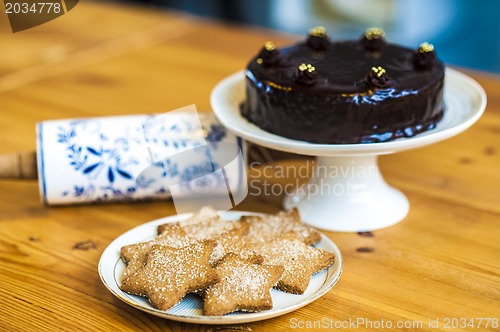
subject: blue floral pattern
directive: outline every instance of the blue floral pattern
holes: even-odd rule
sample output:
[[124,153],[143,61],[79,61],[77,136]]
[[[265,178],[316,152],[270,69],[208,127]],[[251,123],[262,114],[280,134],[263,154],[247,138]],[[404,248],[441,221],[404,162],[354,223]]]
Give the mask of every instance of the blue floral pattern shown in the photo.
[[[56,143],[65,154],[67,164],[74,175],[74,180],[59,194],[67,200],[98,201],[120,200],[145,197],[148,192],[161,197],[169,195],[168,189],[158,183],[158,179],[137,174],[137,170],[152,166],[156,167],[160,178],[176,180],[180,183],[185,183],[209,173],[220,166],[209,162],[203,161],[188,165],[175,163],[168,159],[161,162],[153,162],[161,159],[162,154],[173,154],[211,142],[215,145],[224,140],[236,141],[235,137],[229,135],[225,128],[219,124],[210,116],[201,117],[202,129],[205,135],[199,135],[198,130],[188,118],[180,119],[174,123],[167,123],[173,121],[159,120],[153,116],[136,116],[134,121],[129,121],[127,126],[119,129],[108,130],[110,123],[94,120],[60,121],[57,126]],[[215,174],[210,177],[204,177],[198,181],[193,181],[192,186],[204,187],[218,185],[224,182],[224,178]]]

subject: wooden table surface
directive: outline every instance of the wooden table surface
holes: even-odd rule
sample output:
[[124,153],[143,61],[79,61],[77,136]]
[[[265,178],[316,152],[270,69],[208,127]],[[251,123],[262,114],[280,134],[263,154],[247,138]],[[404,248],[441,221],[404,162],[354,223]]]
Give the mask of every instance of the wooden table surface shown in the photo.
[[[356,330],[345,322],[364,318],[373,323],[422,322],[422,327],[408,330],[433,330],[436,320],[444,331],[446,319],[465,318],[469,324],[462,330],[484,330],[486,319],[478,329],[480,318],[500,319],[500,76],[469,72],[486,90],[489,99],[486,113],[470,130],[449,140],[424,148],[380,158],[381,168],[387,180],[406,194],[411,202],[411,211],[403,222],[387,229],[373,232],[372,237],[349,233],[326,233],[342,250],[345,262],[343,274],[339,282],[327,295],[299,310],[274,319],[231,327],[243,331],[287,331],[296,324],[328,319],[345,325],[337,330]],[[299,38],[257,28],[229,25],[179,14],[108,4],[82,2],[69,13],[43,26],[13,34],[2,16],[0,29],[0,154],[33,150],[35,146],[35,123],[49,119],[162,112],[195,103],[199,110],[210,111],[209,96],[214,85],[224,77],[243,68],[247,61],[266,40],[271,39],[279,44]],[[41,204],[36,181],[0,180],[0,331],[139,331],[224,330],[220,328],[177,323],[145,314],[116,299],[99,280],[97,266],[101,253],[112,240],[129,229],[148,221],[175,213],[171,202],[60,207],[48,207]],[[276,199],[249,197],[237,209],[272,213],[280,209]],[[75,248],[75,243],[92,240],[97,247],[86,250]],[[493,319],[487,329],[499,330]]]

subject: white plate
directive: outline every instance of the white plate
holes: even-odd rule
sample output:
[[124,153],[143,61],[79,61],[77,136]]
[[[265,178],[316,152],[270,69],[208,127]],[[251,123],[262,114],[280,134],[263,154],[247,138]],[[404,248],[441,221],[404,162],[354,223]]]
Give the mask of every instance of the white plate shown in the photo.
[[478,120],[483,113],[486,106],[486,95],[482,87],[474,80],[468,76],[455,70],[447,68],[445,77],[444,100],[446,109],[442,120],[432,129],[408,138],[402,138],[391,141],[379,143],[351,144],[318,144],[286,138],[263,130],[250,122],[240,114],[240,106],[245,98],[245,75],[243,71],[238,72],[222,80],[213,90],[211,96],[211,104],[214,112],[219,121],[228,129],[235,134],[247,140],[263,146],[284,151],[314,156],[342,156],[372,154],[387,154],[420,147],[446,139],[463,132]]
[[[118,298],[128,304],[138,309],[157,316],[177,321],[204,324],[229,324],[244,323],[272,318],[298,309],[312,302],[327,293],[337,283],[342,271],[342,256],[337,246],[323,234],[321,240],[315,247],[334,253],[336,257],[334,265],[312,276],[309,286],[304,294],[296,295],[285,293],[272,288],[271,293],[273,300],[273,309],[256,313],[242,313],[238,312],[223,316],[203,316],[203,302],[198,296],[189,294],[178,304],[167,311],[158,310],[151,305],[146,298],[128,294],[120,290],[119,285],[121,276],[125,266],[120,257],[120,248],[124,245],[151,240],[157,235],[157,226],[164,223],[175,222],[189,218],[190,214],[183,214],[178,216],[174,216],[158,219],[139,226],[123,234],[117,238],[104,250],[99,263],[98,272],[104,285]],[[242,215],[256,214],[251,212],[229,211],[221,215],[224,220],[236,220]]]

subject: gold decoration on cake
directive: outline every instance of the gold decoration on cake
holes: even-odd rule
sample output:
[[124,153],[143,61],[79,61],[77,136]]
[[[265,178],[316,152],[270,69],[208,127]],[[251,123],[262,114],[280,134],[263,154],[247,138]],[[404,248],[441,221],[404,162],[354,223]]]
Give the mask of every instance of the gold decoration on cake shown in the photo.
[[306,42],[308,46],[317,51],[322,51],[326,49],[328,47],[329,43],[329,37],[326,32],[326,29],[322,26],[318,26],[309,30]]
[[423,42],[425,43],[420,44],[419,48],[419,52],[422,53],[429,53],[434,51],[434,45],[427,42]]
[[374,67],[376,66],[372,67],[370,72],[365,79],[365,83],[369,86],[370,86],[378,88],[387,88],[391,86],[391,80],[386,71],[383,67],[379,66]]
[[265,41],[264,47],[266,50],[270,52],[275,50],[276,49],[276,45],[275,43],[271,41],[267,41],[266,43]]
[[278,65],[281,59],[278,48],[277,48],[275,43],[271,41],[266,41],[263,46],[258,55],[256,60],[257,64],[262,65],[267,67],[272,66]]
[[386,70],[382,67],[380,66],[376,66],[378,67],[372,67],[371,70],[376,76],[376,77],[380,77],[385,74],[386,74]]
[[318,27],[311,28],[309,31],[309,35],[317,37],[321,37],[322,38],[327,36],[325,27],[321,26],[316,26]]
[[266,81],[265,83],[270,86],[277,89],[281,90],[288,91],[292,90],[292,88],[288,86],[283,86],[270,81]]
[[381,38],[385,36],[385,33],[383,29],[376,27],[371,27],[373,28],[368,28],[365,32],[365,36],[368,40],[377,39]]
[[299,83],[300,84],[310,85],[315,84],[317,80],[316,76],[317,76],[316,68],[312,65],[310,64],[302,63],[302,64],[298,66],[296,71],[295,74],[295,81]]
[[438,61],[436,55],[434,46],[427,42],[423,42],[425,43],[420,44],[419,48],[414,52],[414,63],[417,70],[427,70],[434,66]]
[[311,73],[315,71],[315,67],[310,64],[307,64],[303,63],[297,68],[302,72],[306,71],[310,73]]

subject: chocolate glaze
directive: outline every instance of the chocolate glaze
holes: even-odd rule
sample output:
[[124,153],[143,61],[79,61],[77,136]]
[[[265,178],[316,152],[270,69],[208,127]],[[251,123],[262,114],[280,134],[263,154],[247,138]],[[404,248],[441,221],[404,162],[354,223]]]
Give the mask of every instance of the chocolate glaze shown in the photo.
[[266,49],[266,47],[263,47],[259,53],[258,57],[256,58],[260,58],[264,66],[274,66],[279,64],[281,58],[279,55],[279,50],[275,48],[271,49]]
[[434,51],[428,52],[421,52],[420,50],[416,50],[415,52],[414,59],[414,63],[417,70],[424,70],[432,68],[435,64],[437,60],[437,57]]
[[360,40],[360,44],[364,47],[365,50],[373,52],[380,51],[385,47],[387,43],[384,37],[381,37],[369,39],[364,35],[363,35]]
[[307,44],[315,50],[325,50],[329,44],[329,38],[327,35],[321,36],[309,35],[307,39]]
[[[388,43],[380,52],[367,52],[363,45],[357,41],[329,42],[323,50],[316,50],[305,42],[279,50],[280,62],[288,65],[272,66],[263,66],[257,63],[257,57],[251,60],[246,71],[246,101],[242,106],[242,114],[250,121],[265,130],[285,137],[317,143],[333,144],[340,143],[363,143],[382,142],[401,137],[409,137],[434,127],[443,114],[444,65],[437,60],[431,66],[424,69],[415,66],[415,51],[410,49]],[[378,88],[365,83],[372,67],[382,66],[390,78],[390,86],[386,88]],[[303,84],[296,80],[297,67],[302,63],[311,63],[315,68],[315,84]]]

